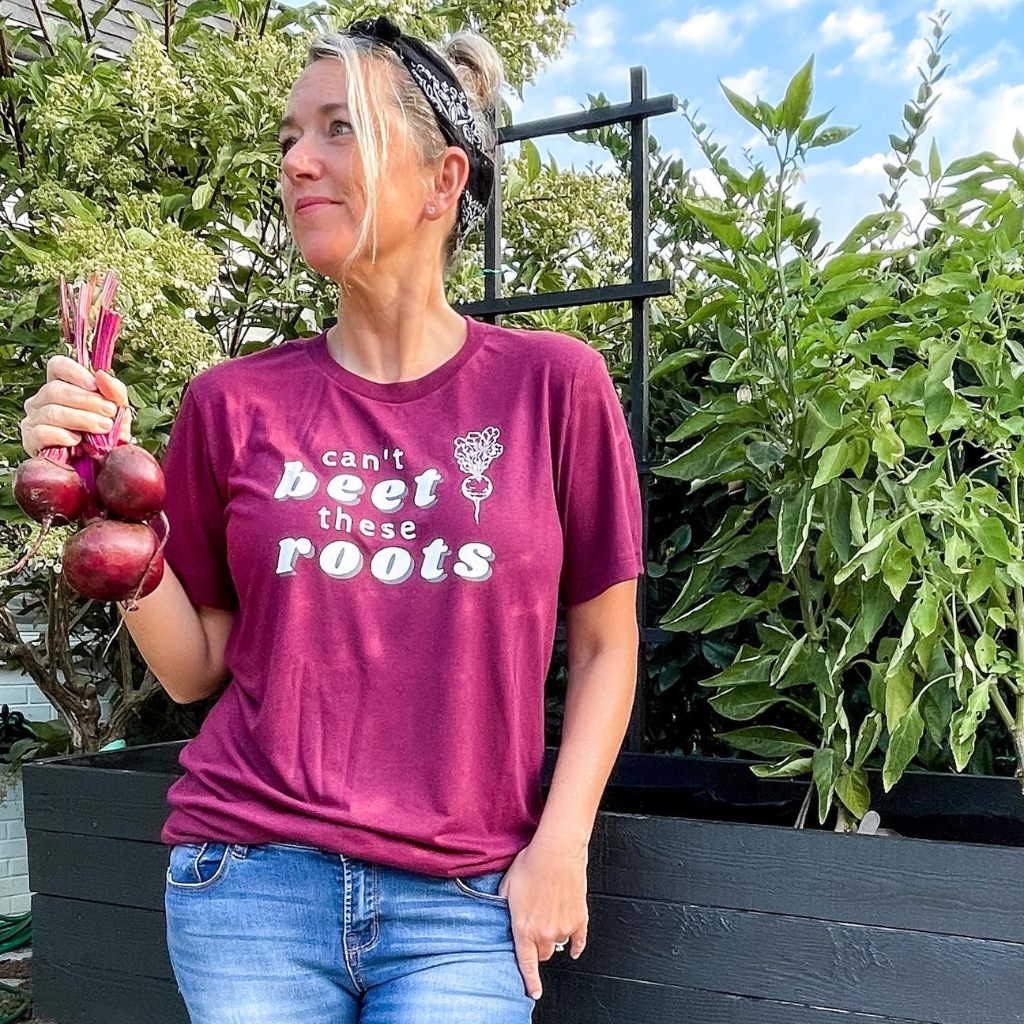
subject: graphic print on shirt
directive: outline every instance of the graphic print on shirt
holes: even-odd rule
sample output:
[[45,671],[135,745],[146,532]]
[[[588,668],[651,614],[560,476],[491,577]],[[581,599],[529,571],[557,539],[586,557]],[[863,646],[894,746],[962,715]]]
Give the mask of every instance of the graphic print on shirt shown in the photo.
[[[488,543],[476,540],[460,544],[456,553],[443,537],[435,536],[424,546],[417,545],[419,524],[415,519],[394,520],[394,516],[411,501],[413,510],[427,510],[456,495],[446,495],[446,473],[431,465],[407,479],[411,469],[405,463],[405,451],[399,447],[387,447],[375,452],[325,450],[317,460],[325,470],[323,477],[301,459],[285,460],[272,498],[279,502],[309,502],[310,527],[305,536],[289,536],[278,539],[275,576],[294,576],[304,571],[303,561],[312,560],[326,576],[339,580],[355,578],[367,568],[376,581],[391,585],[403,584],[416,573],[426,582],[439,583],[453,575],[468,582],[482,582],[492,577],[495,552]],[[485,473],[504,450],[498,427],[490,426],[453,439],[454,457],[465,477],[459,493],[474,504],[474,522],[479,526],[481,503],[494,492],[494,483]],[[368,556],[366,538],[400,542],[383,546]],[[374,473],[387,477],[376,481],[366,478]],[[356,540],[339,538],[339,534],[355,535]]]
[[480,503],[493,492],[493,483],[485,473],[490,464],[504,452],[504,446],[496,441],[500,433],[498,427],[491,426],[455,439],[454,444],[455,457],[460,469],[469,476],[462,484],[461,493],[475,504],[474,521],[479,525]]

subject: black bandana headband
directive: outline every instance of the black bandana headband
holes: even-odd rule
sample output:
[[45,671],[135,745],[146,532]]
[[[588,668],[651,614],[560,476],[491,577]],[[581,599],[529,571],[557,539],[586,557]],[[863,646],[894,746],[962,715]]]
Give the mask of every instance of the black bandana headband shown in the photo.
[[366,37],[392,49],[398,56],[432,107],[440,130],[448,144],[460,147],[468,154],[470,166],[467,183],[460,197],[457,233],[462,237],[477,219],[484,215],[494,183],[494,162],[482,147],[482,142],[466,93],[449,65],[421,40],[405,35],[386,15],[375,18],[354,21],[346,30],[346,34]]

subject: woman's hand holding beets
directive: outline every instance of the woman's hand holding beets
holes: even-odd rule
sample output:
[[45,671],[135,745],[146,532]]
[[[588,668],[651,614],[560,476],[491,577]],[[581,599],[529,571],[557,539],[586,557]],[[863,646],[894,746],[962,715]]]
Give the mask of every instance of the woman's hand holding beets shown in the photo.
[[47,361],[47,381],[24,405],[25,415],[20,424],[23,447],[29,456],[35,457],[40,450],[50,447],[72,448],[81,442],[83,433],[105,433],[111,429],[118,406],[126,406],[126,411],[119,437],[124,442],[131,441],[131,415],[126,387],[121,381],[102,370],[94,374],[71,358],[57,355]]

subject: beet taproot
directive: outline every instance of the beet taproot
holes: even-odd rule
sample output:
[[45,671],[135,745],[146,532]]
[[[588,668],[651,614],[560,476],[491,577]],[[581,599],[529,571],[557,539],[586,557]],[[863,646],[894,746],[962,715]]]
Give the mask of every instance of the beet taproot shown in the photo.
[[113,449],[103,460],[96,476],[96,489],[103,506],[110,514],[118,518],[134,522],[145,522],[162,510],[166,494],[166,484],[160,464],[148,451],[134,444],[123,444]]
[[149,526],[142,524],[96,519],[73,535],[65,544],[63,555],[63,571],[69,585],[81,596],[101,601],[124,600],[134,597],[144,597],[157,587],[163,576],[164,562],[160,540]]

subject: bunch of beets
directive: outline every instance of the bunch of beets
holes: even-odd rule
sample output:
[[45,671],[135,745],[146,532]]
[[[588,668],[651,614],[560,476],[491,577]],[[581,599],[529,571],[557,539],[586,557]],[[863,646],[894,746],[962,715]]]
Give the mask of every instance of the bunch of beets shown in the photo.
[[[164,477],[158,461],[144,449],[119,439],[127,407],[121,405],[108,434],[85,433],[74,448],[48,447],[18,467],[14,479],[14,497],[24,513],[43,526],[33,548],[2,575],[18,572],[39,548],[51,525],[78,522],[81,528],[65,543],[62,560],[64,576],[72,589],[84,597],[105,601],[129,601],[130,606],[156,588],[163,576],[163,550],[169,525],[162,511],[166,493]],[[115,341],[123,318],[111,308],[118,281],[111,270],[99,290],[98,316],[92,321],[92,308],[98,282],[95,272],[75,295],[63,276],[59,279],[63,334],[77,361],[91,371],[111,371]],[[162,540],[148,522],[158,515],[165,529]]]

